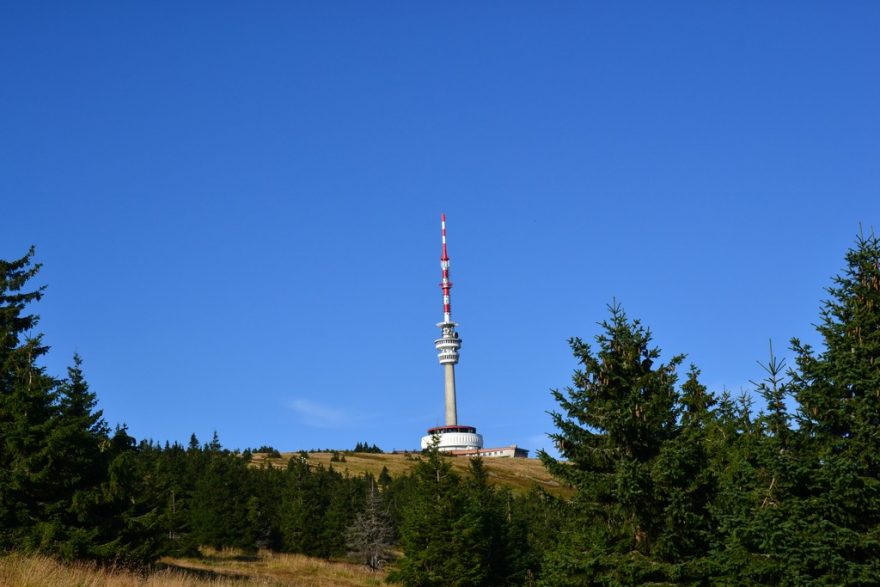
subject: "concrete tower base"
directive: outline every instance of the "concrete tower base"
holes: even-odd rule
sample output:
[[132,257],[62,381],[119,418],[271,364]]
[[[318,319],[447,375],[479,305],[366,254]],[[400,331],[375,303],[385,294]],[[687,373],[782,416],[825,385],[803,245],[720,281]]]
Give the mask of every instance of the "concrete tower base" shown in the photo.
[[483,448],[483,439],[482,435],[477,433],[475,427],[459,425],[451,425],[449,426],[441,426],[429,429],[427,435],[422,437],[421,442],[421,449],[426,449],[430,447],[434,440],[435,436],[439,438],[438,450],[443,451],[478,450]]

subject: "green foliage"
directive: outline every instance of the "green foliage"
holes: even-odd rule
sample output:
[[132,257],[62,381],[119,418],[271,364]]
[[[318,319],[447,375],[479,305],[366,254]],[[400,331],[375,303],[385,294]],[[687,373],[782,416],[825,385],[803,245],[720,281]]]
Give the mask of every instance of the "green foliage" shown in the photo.
[[111,441],[111,453],[113,457],[109,467],[108,479],[102,487],[102,496],[99,505],[101,535],[95,548],[96,557],[122,566],[141,567],[151,563],[162,553],[163,543],[158,508],[149,468],[149,462],[135,446],[135,439],[129,435],[124,427],[117,427]]
[[822,526],[821,533],[813,531],[801,536],[804,550],[816,555],[799,561],[796,571],[802,576],[840,584],[880,582],[880,445],[880,240],[873,233],[868,236],[861,235],[846,256],[846,266],[828,290],[830,298],[824,302],[817,330],[822,338],[824,349],[819,353],[796,339],[792,341],[797,367],[792,373],[792,389],[799,406],[797,416],[802,446],[798,447],[802,457],[806,489],[800,496],[811,519]]
[[52,456],[46,440],[51,430],[56,414],[57,383],[37,362],[47,351],[40,335],[30,333],[39,320],[36,315],[26,313],[27,306],[42,297],[43,287],[27,291],[29,283],[39,271],[41,265],[32,263],[34,251],[32,247],[25,257],[12,261],[0,261],[0,547],[10,547],[26,539],[42,516],[41,505],[53,497],[47,483],[52,480]]
[[363,509],[366,491],[372,480],[364,477],[353,478],[341,475],[332,468],[326,469],[321,466],[311,468],[307,461],[292,459],[288,464],[286,484],[281,500],[279,516],[279,529],[284,550],[316,556],[327,557],[346,553],[345,536],[346,529],[352,524],[355,514]]
[[455,585],[468,586],[513,584],[525,576],[525,568],[510,556],[523,550],[524,533],[511,532],[504,506],[511,497],[508,493],[500,493],[488,486],[488,475],[480,459],[472,459],[468,478],[463,479],[453,472],[448,460],[438,449],[436,440],[411,473],[413,482],[404,508],[399,532],[401,545],[405,554],[388,579],[408,585]]
[[577,490],[570,506],[569,523],[563,528],[558,546],[547,554],[543,580],[549,585],[662,582],[688,581],[706,553],[709,527],[705,517],[714,492],[714,479],[707,467],[708,456],[705,444],[705,426],[713,400],[698,380],[698,371],[693,367],[680,393],[676,388],[676,369],[684,358],[674,355],[668,363],[655,365],[661,350],[651,346],[651,333],[637,321],[629,321],[619,305],[612,305],[609,320],[602,323],[604,332],[596,337],[597,351],[576,337],[570,341],[572,349],[581,366],[573,376],[573,387],[552,393],[564,412],[551,414],[559,431],[553,436],[566,463],[542,453],[540,457],[552,474]]
[[75,354],[73,366],[68,368],[68,378],[59,385],[56,412],[45,440],[52,457],[52,475],[44,484],[44,490],[52,496],[47,499],[40,515],[42,522],[31,544],[38,550],[58,554],[67,559],[96,558],[94,544],[99,541],[104,528],[95,523],[97,511],[102,505],[102,485],[108,481],[108,467],[112,458],[109,429],[97,407],[96,395],[90,391],[82,370],[82,359]]
[[464,501],[460,486],[460,478],[452,471],[451,466],[440,453],[435,443],[432,450],[426,451],[427,459],[418,461],[413,473],[415,485],[410,502],[404,510],[403,520],[400,530],[400,542],[406,554],[390,577],[392,581],[398,581],[407,585],[447,585],[450,577],[455,577],[463,585],[475,584],[471,574],[480,572],[470,552],[459,552],[463,538],[474,538],[473,530],[463,537],[460,533],[466,529],[460,521],[464,513]]
[[81,358],[76,356],[65,380],[59,381],[49,376],[37,362],[48,350],[39,334],[30,333],[39,320],[35,315],[26,313],[26,307],[42,298],[42,288],[26,291],[28,282],[36,276],[40,266],[32,263],[33,249],[25,256],[12,262],[0,261],[0,547],[39,551],[67,558],[118,558],[118,553],[106,545],[111,530],[102,512],[106,504],[105,491],[110,479],[109,466],[114,456],[114,445],[83,374]]
[[[577,489],[556,544],[545,550],[542,580],[549,585],[672,583],[800,585],[880,584],[880,381],[880,241],[873,235],[859,237],[823,307],[818,331],[824,343],[822,352],[793,339],[796,367],[789,370],[771,349],[764,380],[754,385],[766,408],[755,415],[748,393],[736,399],[725,393],[716,401],[699,382],[695,366],[677,391],[673,372],[678,360],[653,368],[659,352],[649,347],[650,334],[615,306],[594,351],[577,338],[571,345],[583,368],[575,372],[574,385],[563,393],[553,392],[563,411],[553,415],[558,431],[555,438],[566,463],[541,455],[551,472]],[[794,417],[787,405],[795,403]]]
[[255,548],[256,538],[249,515],[249,504],[251,491],[250,482],[252,476],[245,461],[220,448],[219,440],[215,434],[214,440],[205,452],[201,461],[198,473],[192,486],[190,501],[189,541],[195,545],[204,545],[220,548],[224,547]]
[[832,298],[824,302],[817,329],[823,340],[825,350],[817,355],[811,347],[794,338],[792,344],[797,356],[797,369],[794,374],[794,394],[800,405],[799,425],[812,438],[821,457],[840,451],[870,472],[876,473],[880,464],[880,454],[876,450],[880,441],[874,432],[880,423],[880,343],[880,242],[873,234],[868,237],[860,236],[855,248],[846,254],[847,265],[842,275],[834,279],[835,285],[827,289]]
[[384,452],[376,444],[370,445],[366,442],[358,442],[355,447],[353,451],[355,453],[369,453],[380,454]]

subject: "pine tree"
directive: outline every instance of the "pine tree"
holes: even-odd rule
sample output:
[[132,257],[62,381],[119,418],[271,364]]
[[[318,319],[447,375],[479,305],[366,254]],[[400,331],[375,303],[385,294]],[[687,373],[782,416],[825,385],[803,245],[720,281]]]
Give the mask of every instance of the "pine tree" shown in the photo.
[[752,584],[801,584],[793,565],[788,564],[800,555],[797,551],[799,526],[804,516],[798,513],[796,494],[800,480],[785,399],[788,393],[788,384],[784,376],[785,362],[776,358],[771,345],[769,361],[761,365],[767,374],[765,379],[754,383],[756,393],[764,399],[767,407],[754,418],[751,413],[750,396],[742,396],[738,402],[733,402],[728,395],[723,396],[712,431],[713,468],[719,480],[718,497],[712,507],[716,524],[715,535],[711,537],[716,546],[711,557],[711,573],[715,581],[726,584],[741,582]]
[[287,473],[265,463],[260,469],[251,471],[255,474],[253,481],[253,496],[248,502],[248,521],[254,533],[257,548],[279,551],[282,547],[282,541],[280,529],[281,507]]
[[176,442],[172,446],[166,441],[164,449],[152,451],[153,464],[152,468],[153,490],[160,505],[158,523],[166,540],[166,547],[169,554],[179,555],[194,554],[195,546],[190,541],[191,530],[190,509],[191,497],[197,479],[190,476],[189,459],[195,457],[186,452],[182,445]]
[[651,333],[637,321],[630,322],[618,304],[610,306],[611,319],[602,323],[604,332],[596,337],[597,351],[576,337],[569,342],[580,365],[573,377],[573,386],[553,394],[563,411],[551,414],[558,431],[553,437],[566,463],[541,452],[540,457],[552,475],[575,488],[567,526],[562,530],[558,545],[546,555],[542,581],[549,585],[571,585],[689,581],[706,549],[703,539],[708,531],[708,507],[714,482],[706,472],[707,460],[700,427],[711,401],[692,370],[682,401],[676,388],[676,370],[684,357],[675,355],[668,363],[656,365],[661,350],[651,346]]
[[399,529],[399,540],[405,554],[388,578],[408,585],[437,586],[453,584],[462,586],[507,585],[523,577],[516,573],[521,570],[508,556],[511,537],[503,504],[497,492],[488,485],[488,474],[479,458],[472,460],[468,477],[463,479],[453,471],[448,458],[439,451],[436,440],[425,452],[412,472],[413,485],[409,488]]
[[41,266],[32,262],[33,248],[23,258],[10,262],[0,260],[0,547],[38,550],[70,558],[95,558],[139,565],[154,560],[157,554],[151,520],[150,504],[140,501],[150,494],[133,453],[133,439],[120,429],[110,438],[93,394],[88,388],[77,356],[63,383],[49,376],[37,362],[48,350],[39,334],[31,334],[39,318],[26,312],[28,305],[41,299],[43,288],[27,291],[29,281],[35,277]]
[[367,487],[367,479],[363,477],[353,478],[347,475],[344,476],[331,467],[326,471],[321,472],[320,490],[323,495],[323,507],[321,529],[319,536],[321,548],[318,555],[326,557],[342,555],[346,553],[345,533],[350,526],[357,512],[363,510]]
[[507,522],[507,535],[506,558],[508,558],[512,584],[521,584],[534,585],[541,574],[542,562],[549,552],[555,549],[570,513],[563,500],[549,493],[542,488],[535,486],[525,495],[512,498],[508,491],[505,497],[505,515]]
[[711,468],[707,434],[714,421],[711,409],[716,400],[699,381],[700,369],[692,365],[680,390],[679,407],[675,411],[680,414],[676,434],[664,442],[657,458],[651,467],[651,477],[657,498],[662,505],[663,521],[651,554],[658,559],[675,565],[671,575],[678,580],[696,579],[708,574],[705,558],[708,554],[714,528],[710,509],[717,492],[717,473]]
[[25,256],[13,261],[0,260],[0,548],[20,544],[41,518],[42,505],[52,498],[47,492],[51,475],[52,454],[46,442],[57,411],[55,403],[57,382],[36,363],[48,350],[39,334],[30,335],[38,320],[37,315],[25,313],[27,306],[41,299],[44,287],[27,291],[29,283],[37,274],[41,266],[32,262],[34,251],[32,247]]
[[107,481],[102,487],[101,500],[96,509],[101,518],[96,520],[95,527],[100,528],[101,532],[92,551],[92,556],[121,566],[140,568],[153,563],[167,547],[165,529],[161,523],[162,495],[157,491],[153,474],[152,463],[142,445],[138,448],[134,438],[129,435],[125,426],[117,426],[110,439],[110,462]]
[[47,482],[47,488],[52,494],[43,509],[39,549],[57,553],[68,559],[89,558],[96,537],[102,530],[95,525],[95,509],[99,507],[101,486],[107,479],[109,460],[109,429],[102,417],[102,412],[96,409],[97,401],[95,394],[90,391],[82,370],[82,359],[74,354],[74,365],[68,368],[68,376],[59,386],[58,412],[54,419],[46,441],[52,457],[52,476]]
[[509,506],[506,502],[511,498],[509,492],[500,493],[489,485],[489,474],[481,457],[470,458],[468,475],[465,479],[463,488],[466,498],[463,518],[460,525],[472,532],[469,543],[461,544],[470,554],[479,558],[478,565],[483,574],[475,576],[475,584],[496,585],[506,585],[522,577],[516,576],[520,566],[513,556],[523,551],[512,543],[507,512]]
[[280,510],[280,529],[284,551],[320,556],[324,554],[322,542],[323,517],[326,506],[326,496],[322,492],[324,470],[319,464],[312,473],[306,460],[292,458],[288,464],[286,485]]
[[82,483],[92,485],[87,480],[88,474],[97,475],[103,464],[101,454],[106,451],[110,430],[103,418],[103,412],[97,408],[97,398],[95,393],[91,391],[83,373],[81,357],[76,353],[73,358],[73,366],[68,367],[68,377],[61,384],[59,390],[59,404],[60,410],[59,421],[55,427],[63,429],[63,436],[67,444],[68,452],[65,456],[68,465],[72,470],[68,478],[73,484]]
[[794,374],[795,394],[800,404],[799,422],[804,431],[816,440],[817,449],[827,454],[842,452],[874,476],[880,471],[880,440],[876,433],[880,420],[880,340],[880,239],[872,235],[859,237],[854,248],[846,254],[847,265],[842,275],[835,277],[833,286],[827,289],[832,298],[824,302],[817,329],[823,340],[825,350],[817,355],[810,346],[793,339],[792,344],[797,355],[797,369]]
[[251,475],[246,462],[223,448],[216,431],[203,456],[205,464],[195,480],[190,500],[190,540],[196,544],[221,548],[225,546],[256,549],[256,530],[250,523],[253,509]]
[[[472,568],[475,561],[462,559],[459,545],[460,539],[458,533],[462,528],[457,527],[456,523],[462,515],[464,506],[460,477],[454,473],[448,460],[438,451],[436,442],[425,452],[426,458],[419,460],[412,473],[415,485],[403,512],[399,538],[404,554],[389,578],[407,585],[415,585],[427,587],[448,585],[452,577],[460,585],[472,585],[469,574],[480,569]],[[468,570],[466,577],[462,570]]]
[[813,555],[802,559],[799,573],[806,577],[839,584],[849,583],[880,584],[880,436],[880,240],[873,233],[859,236],[854,247],[846,255],[846,266],[828,290],[830,298],[824,302],[817,330],[825,347],[819,353],[795,338],[791,343],[796,356],[796,367],[792,372],[792,388],[799,405],[797,416],[805,457],[809,463],[809,492],[804,497],[804,508],[815,522],[801,549]]

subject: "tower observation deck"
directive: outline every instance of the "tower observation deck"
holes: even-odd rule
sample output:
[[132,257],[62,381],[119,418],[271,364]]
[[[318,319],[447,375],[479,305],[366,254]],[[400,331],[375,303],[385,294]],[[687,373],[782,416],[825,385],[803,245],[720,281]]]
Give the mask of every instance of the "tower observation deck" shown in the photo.
[[445,213],[441,217],[441,237],[442,241],[441,260],[442,279],[440,286],[443,292],[443,321],[437,324],[441,331],[441,336],[435,342],[439,361],[444,371],[445,425],[429,429],[427,435],[422,438],[421,447],[426,448],[432,443],[435,436],[439,437],[439,448],[446,451],[457,450],[482,449],[483,440],[474,427],[458,425],[457,417],[455,367],[459,359],[459,352],[462,342],[456,329],[457,324],[451,319],[451,303],[450,292],[452,284],[449,278],[450,261],[447,250]]

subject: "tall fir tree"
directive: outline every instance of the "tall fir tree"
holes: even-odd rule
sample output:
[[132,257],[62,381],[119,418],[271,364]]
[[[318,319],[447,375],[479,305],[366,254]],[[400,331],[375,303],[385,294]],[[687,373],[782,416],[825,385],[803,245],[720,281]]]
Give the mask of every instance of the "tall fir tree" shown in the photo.
[[797,364],[792,373],[792,391],[798,403],[797,419],[805,457],[810,467],[809,487],[804,508],[815,522],[814,531],[804,538],[802,549],[814,555],[803,559],[799,575],[837,584],[880,584],[880,240],[873,233],[860,235],[845,257],[846,266],[828,290],[829,298],[823,304],[817,329],[824,347],[818,352],[796,338],[792,342]]
[[527,560],[528,545],[525,533],[522,528],[511,524],[511,513],[513,497],[508,489],[500,491],[489,484],[489,473],[481,457],[470,458],[468,473],[464,480],[463,488],[466,498],[464,514],[464,524],[476,530],[476,538],[467,548],[480,556],[479,566],[485,572],[480,581],[487,585],[501,585],[520,584],[524,578],[527,567]]
[[719,496],[712,508],[718,525],[712,540],[715,544],[712,560],[711,573],[714,581],[724,584],[743,582],[750,584],[796,585],[806,582],[799,573],[797,560],[809,554],[800,548],[809,532],[809,515],[801,509],[799,494],[806,482],[786,402],[789,392],[789,385],[785,375],[785,361],[777,358],[771,346],[768,363],[760,365],[766,372],[766,378],[754,384],[756,393],[764,400],[766,408],[753,417],[743,399],[738,406],[732,406],[726,397],[715,428],[726,439],[714,445],[720,482]]
[[42,342],[41,334],[31,334],[38,321],[37,315],[27,313],[27,306],[41,299],[44,287],[29,289],[31,280],[37,275],[41,265],[33,263],[34,248],[23,257],[12,261],[0,260],[0,548],[20,545],[27,539],[41,518],[43,504],[51,500],[50,490],[52,455],[47,441],[56,413],[57,381],[48,375],[38,362],[49,350]]
[[[705,471],[707,464],[700,423],[710,402],[693,369],[686,388],[687,405],[683,407],[676,385],[676,371],[684,356],[674,356],[666,364],[657,364],[661,350],[651,346],[651,333],[637,321],[629,321],[619,304],[610,305],[610,319],[602,323],[603,332],[596,337],[597,351],[576,337],[569,342],[580,366],[574,373],[572,387],[552,393],[563,410],[552,414],[558,432],[553,435],[565,463],[541,452],[541,459],[552,475],[575,488],[567,525],[562,531],[558,545],[546,557],[542,578],[546,585],[629,584],[688,581],[706,548],[703,538],[708,530],[707,505],[711,497],[712,481]],[[678,420],[684,409],[684,427]]]
[[326,498],[322,491],[324,468],[319,464],[313,473],[310,469],[308,462],[304,459],[294,457],[289,460],[287,472],[287,481],[280,510],[280,525],[283,547],[285,551],[314,555],[324,555],[322,540],[323,530],[323,516],[326,506]]
[[198,544],[218,548],[229,546],[256,550],[256,535],[249,521],[249,511],[248,504],[251,497],[251,476],[247,464],[239,457],[221,449],[218,437],[216,433],[206,452],[207,464],[195,481],[190,500],[190,519],[191,539]]
[[478,477],[471,480],[472,486],[469,490],[452,468],[447,456],[441,455],[436,442],[426,452],[426,456],[418,462],[413,471],[414,485],[407,504],[404,508],[399,536],[404,555],[390,575],[390,579],[407,585],[428,587],[452,585],[465,586],[496,585],[504,584],[504,578],[495,576],[491,557],[495,554],[498,537],[493,535],[491,514],[483,510],[476,502],[476,495],[485,491],[485,478],[478,466]]
[[100,535],[92,551],[94,557],[121,566],[141,568],[152,564],[168,547],[164,528],[161,522],[162,495],[157,494],[157,482],[145,443],[138,447],[134,438],[129,435],[125,426],[117,426],[109,441],[110,462],[106,482],[102,485],[101,498],[97,511],[100,518],[96,520],[95,527],[100,529]]
[[102,530],[97,527],[95,510],[100,507],[101,485],[107,481],[110,454],[109,429],[97,407],[97,396],[90,390],[82,369],[82,359],[75,354],[72,366],[68,368],[68,376],[59,386],[57,411],[46,439],[52,458],[52,475],[46,486],[53,494],[43,507],[42,530],[36,538],[41,550],[57,553],[68,559],[86,558],[91,556],[91,549]]
[[713,408],[716,399],[699,380],[700,370],[692,364],[685,382],[681,385],[677,412],[679,419],[675,435],[665,441],[656,460],[651,466],[651,477],[658,500],[662,503],[663,521],[651,553],[658,559],[673,564],[670,574],[672,579],[687,582],[708,574],[707,562],[714,526],[710,510],[717,493],[717,474],[711,466],[708,439],[709,430],[714,422]]

